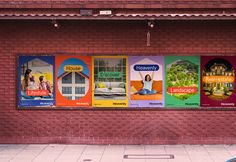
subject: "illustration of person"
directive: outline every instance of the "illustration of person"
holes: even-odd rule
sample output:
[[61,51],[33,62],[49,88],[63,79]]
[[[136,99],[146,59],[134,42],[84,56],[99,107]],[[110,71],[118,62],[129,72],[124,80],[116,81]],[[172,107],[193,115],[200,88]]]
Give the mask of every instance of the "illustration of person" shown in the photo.
[[22,96],[23,97],[26,99],[34,99],[34,96],[27,96],[26,93],[27,90],[35,90],[39,88],[37,82],[36,83],[35,78],[32,74],[32,70],[30,69],[28,69],[25,71],[24,78],[21,83],[21,87],[22,91],[21,90]]
[[152,80],[154,76],[154,71],[152,72],[152,76],[151,76],[148,74],[144,75],[146,76],[144,78],[142,74],[139,70],[139,74],[142,80],[143,86],[143,87],[140,91],[136,92],[137,94],[142,95],[156,94],[156,90],[152,89],[153,80]]
[[47,90],[48,92],[48,96],[44,96],[41,98],[51,98],[52,96],[52,92],[50,84],[50,82],[46,80],[47,79],[43,76],[40,76],[39,79],[40,83],[39,84],[39,90]]

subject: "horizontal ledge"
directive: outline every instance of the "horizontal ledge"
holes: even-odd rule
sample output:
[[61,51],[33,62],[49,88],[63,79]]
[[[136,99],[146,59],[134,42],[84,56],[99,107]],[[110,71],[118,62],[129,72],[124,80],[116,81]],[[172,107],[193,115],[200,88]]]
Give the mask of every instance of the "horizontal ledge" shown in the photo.
[[187,18],[154,18],[90,18],[82,17],[84,18],[71,17],[67,18],[69,17],[23,17],[25,16],[19,17],[5,17],[7,16],[1,17],[0,15],[0,20],[56,20],[54,19],[59,20],[236,20],[236,17],[215,17],[205,18],[199,17],[193,18],[195,17]]
[[134,0],[126,1],[111,1],[109,2],[105,0],[97,1],[84,1],[86,0],[78,1],[74,0],[68,1],[64,0],[58,1],[51,1],[47,0],[42,1],[38,0],[34,1],[19,1],[13,0],[15,1],[0,1],[0,7],[1,9],[6,8],[33,8],[35,9],[42,8],[52,9],[77,8],[91,9],[92,8],[97,9],[104,8],[104,9],[108,8],[115,9],[119,8],[126,9],[144,9],[142,8],[154,9],[159,8],[163,9],[168,9],[172,8],[176,9],[188,8],[193,9],[198,8],[202,9],[203,8],[235,8],[236,4],[234,1],[230,0],[224,0],[223,2],[219,0],[211,2],[210,0],[206,1],[195,1],[191,0],[179,1],[157,1],[153,0],[138,2]]

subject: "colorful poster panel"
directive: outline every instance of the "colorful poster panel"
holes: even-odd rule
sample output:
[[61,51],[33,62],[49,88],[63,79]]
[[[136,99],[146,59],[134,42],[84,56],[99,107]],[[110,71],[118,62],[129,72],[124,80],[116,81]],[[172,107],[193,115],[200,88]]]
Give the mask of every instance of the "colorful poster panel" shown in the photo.
[[54,90],[54,57],[52,56],[19,56],[18,77],[18,107],[43,107],[54,106],[55,102],[54,97],[55,97]]
[[127,56],[95,56],[92,61],[93,65],[93,88],[92,92],[93,92],[92,96],[93,104],[94,107],[127,107],[128,105],[127,84],[127,78],[128,80],[127,71],[127,67],[128,63]]
[[56,105],[60,107],[60,106],[65,107],[91,107],[92,102],[91,98],[91,57],[85,56],[74,56],[63,55],[59,56],[56,56]]
[[132,56],[130,57],[129,58],[129,106],[132,107],[163,107],[164,105],[164,97],[163,93],[164,91],[163,87],[164,73],[164,66],[163,68],[164,58],[161,56]]
[[165,86],[166,84],[165,91],[165,106],[168,107],[185,107],[183,108],[192,107],[199,107],[200,105],[200,57],[198,56],[169,56],[165,57],[165,82],[166,80]]
[[234,56],[202,56],[201,59],[201,76],[202,74],[201,83],[201,106],[206,107],[235,107],[236,103],[235,84],[235,75],[236,61],[236,57]]

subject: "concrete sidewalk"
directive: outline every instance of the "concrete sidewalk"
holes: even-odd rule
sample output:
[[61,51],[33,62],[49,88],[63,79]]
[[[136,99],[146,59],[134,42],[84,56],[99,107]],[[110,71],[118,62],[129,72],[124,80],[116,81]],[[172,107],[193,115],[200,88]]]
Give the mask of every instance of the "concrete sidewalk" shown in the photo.
[[[34,144],[28,145],[10,145],[0,144],[0,162],[9,162],[7,161],[16,162],[72,162],[137,162],[225,162],[230,159],[236,156],[236,145],[75,145],[53,144],[38,145]],[[156,159],[158,158],[174,158],[172,159]],[[155,156],[157,155],[163,155],[161,156]]]

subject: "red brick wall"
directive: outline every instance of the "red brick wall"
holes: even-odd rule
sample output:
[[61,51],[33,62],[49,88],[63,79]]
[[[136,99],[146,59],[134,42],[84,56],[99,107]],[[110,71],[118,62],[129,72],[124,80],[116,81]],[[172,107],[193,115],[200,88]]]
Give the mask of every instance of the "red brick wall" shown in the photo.
[[23,54],[58,54],[63,53],[86,54],[116,54],[139,55],[166,55],[170,54],[179,55],[236,55],[236,23],[232,21],[163,21],[157,22],[157,27],[151,32],[151,47],[146,47],[146,23],[134,21],[127,22],[123,21],[65,21],[61,22],[61,28],[57,30],[53,28],[49,21],[0,21],[0,122],[0,143],[77,143],[100,144],[178,144],[182,143],[201,144],[206,143],[210,144],[217,143],[236,143],[236,111],[210,110],[95,110],[82,111],[78,110],[16,110],[16,55],[20,53]]

